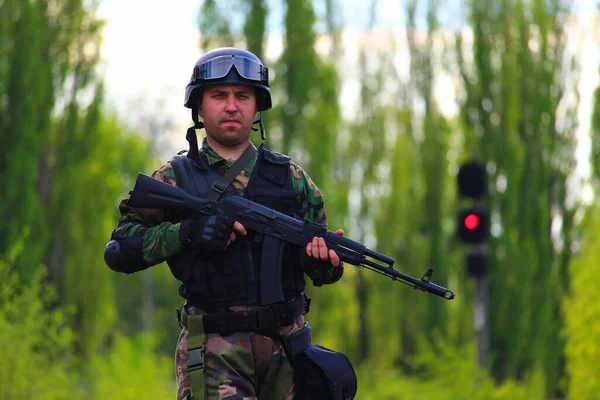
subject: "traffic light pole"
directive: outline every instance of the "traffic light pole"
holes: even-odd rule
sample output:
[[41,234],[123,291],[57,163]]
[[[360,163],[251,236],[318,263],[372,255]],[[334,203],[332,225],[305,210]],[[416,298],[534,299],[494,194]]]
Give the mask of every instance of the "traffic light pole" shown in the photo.
[[487,274],[482,274],[484,275],[474,277],[474,289],[475,293],[474,300],[474,327],[477,351],[477,360],[481,369],[486,369],[488,360],[489,350],[489,339],[488,316],[488,278]]
[[466,258],[468,275],[473,278],[474,286],[474,299],[473,303],[474,307],[473,314],[474,331],[476,343],[478,364],[481,369],[486,369],[489,352],[489,334],[488,311],[488,295],[489,291],[488,278],[488,270],[487,245],[484,241],[484,243],[472,244],[468,247],[467,260]]

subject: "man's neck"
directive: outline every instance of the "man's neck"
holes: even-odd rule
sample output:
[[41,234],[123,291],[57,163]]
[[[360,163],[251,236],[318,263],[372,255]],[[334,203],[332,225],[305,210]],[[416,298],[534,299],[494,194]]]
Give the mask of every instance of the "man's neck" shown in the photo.
[[207,141],[209,146],[221,157],[226,160],[237,160],[248,146],[250,144],[250,140],[239,145],[235,146],[225,146],[207,137]]

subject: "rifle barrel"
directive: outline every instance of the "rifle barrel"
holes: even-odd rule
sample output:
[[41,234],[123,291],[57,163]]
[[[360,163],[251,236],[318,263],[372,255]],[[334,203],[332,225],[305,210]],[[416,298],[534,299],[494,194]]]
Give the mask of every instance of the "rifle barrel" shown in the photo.
[[392,278],[392,280],[399,280],[416,289],[431,293],[444,298],[451,301],[455,296],[454,292],[448,289],[424,279],[425,278],[419,279],[403,273],[394,269],[393,267],[387,267],[367,259],[365,259],[360,263],[372,269],[381,272],[382,274]]

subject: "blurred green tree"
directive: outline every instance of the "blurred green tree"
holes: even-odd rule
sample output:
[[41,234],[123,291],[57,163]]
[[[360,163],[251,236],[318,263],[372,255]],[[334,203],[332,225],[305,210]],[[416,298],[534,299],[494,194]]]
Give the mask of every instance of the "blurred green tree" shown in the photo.
[[[461,116],[465,126],[465,152],[478,155],[486,161],[491,195],[488,204],[492,210],[492,255],[490,297],[491,335],[491,369],[498,380],[521,376],[537,366],[543,369],[549,397],[559,393],[559,378],[562,374],[563,341],[561,334],[563,323],[559,306],[566,280],[566,271],[577,230],[573,220],[581,201],[575,196],[568,196],[575,165],[575,145],[576,111],[579,101],[575,86],[578,80],[576,60],[565,49],[570,2],[516,1],[469,1],[469,21],[473,29],[472,43],[466,43],[462,34],[458,35],[457,47],[464,90],[461,96]],[[472,51],[470,62],[465,55]]]
[[600,382],[597,378],[598,361],[600,354],[600,306],[597,300],[597,288],[595,283],[600,277],[598,267],[599,258],[597,250],[599,243],[600,223],[598,207],[593,207],[588,214],[589,219],[585,225],[584,237],[579,254],[569,267],[571,286],[570,294],[564,300],[566,339],[565,353],[566,357],[566,370],[568,399],[591,400],[597,397],[600,392]]
[[102,116],[103,87],[98,65],[102,23],[95,15],[95,3],[68,0],[52,2],[32,1],[8,1],[0,3],[0,97],[0,141],[3,147],[0,163],[4,176],[4,192],[0,199],[0,212],[11,217],[0,220],[0,258],[5,257],[20,240],[24,248],[12,262],[11,266],[25,283],[29,282],[41,264],[48,266],[47,280],[56,285],[58,292],[57,304],[67,304],[73,307],[70,323],[75,332],[78,352],[86,356],[98,353],[116,318],[109,272],[102,259],[102,251],[116,219],[115,194],[121,192],[126,176],[144,169],[146,148],[141,140],[131,135],[124,135],[122,125]]

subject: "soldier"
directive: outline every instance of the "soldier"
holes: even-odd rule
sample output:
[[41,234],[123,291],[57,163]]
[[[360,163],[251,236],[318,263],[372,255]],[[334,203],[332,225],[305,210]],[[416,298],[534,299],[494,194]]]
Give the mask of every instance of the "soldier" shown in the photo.
[[[314,238],[304,249],[289,245],[279,250],[261,244],[262,240],[237,221],[230,221],[220,216],[183,215],[167,209],[132,208],[124,198],[119,205],[121,216],[105,253],[107,265],[117,272],[133,273],[166,260],[172,273],[181,283],[179,293],[185,300],[178,317],[182,330],[177,343],[175,361],[179,400],[190,399],[352,399],[356,391],[356,378],[349,362],[343,355],[310,343],[310,326],[303,321],[310,302],[304,295],[305,272],[316,286],[337,282],[343,274],[343,266],[337,254],[328,248],[323,238]],[[257,151],[249,137],[256,123],[264,141],[265,133],[260,113],[272,107],[267,69],[255,54],[236,48],[221,48],[206,53],[196,63],[189,83],[186,88],[184,105],[192,110],[194,125],[186,132],[190,148],[186,155],[180,153],[152,174],[154,178],[179,187],[196,196],[216,200],[223,197],[241,195],[285,214],[326,225],[323,197],[306,172],[284,155],[273,152],[261,146]],[[260,276],[261,265],[268,262],[278,263],[281,279]],[[203,128],[206,135],[199,150],[195,130]],[[265,301],[270,291],[285,294],[277,301]]]

